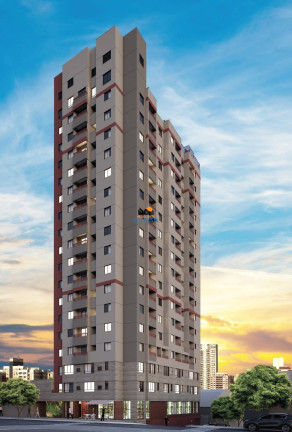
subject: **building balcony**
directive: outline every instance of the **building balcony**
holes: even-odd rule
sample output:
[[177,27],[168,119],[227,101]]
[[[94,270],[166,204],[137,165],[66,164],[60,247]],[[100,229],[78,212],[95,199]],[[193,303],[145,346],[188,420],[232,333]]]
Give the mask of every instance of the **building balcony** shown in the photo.
[[86,327],[87,327],[87,315],[83,316],[78,316],[74,317],[73,322],[73,328]]
[[74,334],[73,342],[73,346],[79,346],[85,344],[83,345],[87,344],[87,335],[82,336],[79,332],[78,334]]
[[[88,169],[87,165],[84,166],[78,169],[75,169],[73,177],[73,181],[75,185],[85,184],[85,182],[87,182],[88,173]],[[74,191],[73,189],[73,193],[74,195]]]
[[[74,262],[73,269],[74,273],[76,273],[83,272],[87,270],[87,259],[82,259]],[[75,284],[75,281],[74,282]]]
[[156,297],[153,297],[153,299],[150,295],[149,298],[149,308],[150,308],[154,310],[156,310]]
[[79,242],[74,244],[73,247],[73,251],[74,255],[77,255],[83,253],[87,251],[87,240],[86,242],[82,241],[84,242]]
[[81,94],[74,98],[73,105],[73,110],[77,112],[78,111],[80,110],[80,106],[82,106],[82,104],[86,104],[87,106],[88,98],[88,94],[86,90],[85,92]]
[[72,125],[73,129],[74,130],[78,131],[80,125],[84,124],[85,122],[87,125],[88,113],[87,115],[87,110],[85,111],[84,109],[84,111],[80,113],[81,114],[75,116],[73,119]]
[[73,145],[80,141],[81,142],[85,141],[84,142],[88,141],[88,135],[87,128],[77,133],[73,136],[73,140],[72,143]]
[[148,263],[149,272],[156,274],[156,263],[150,259],[149,260],[149,265]]
[[72,308],[73,308],[74,312],[75,311],[82,308],[87,308],[88,301],[88,297],[86,296],[81,296],[79,297],[74,299]]
[[85,149],[81,151],[76,151],[74,154],[73,161],[74,165],[76,165],[80,164],[83,159],[84,161],[84,158],[88,159],[87,155],[88,153],[87,147],[85,147]]

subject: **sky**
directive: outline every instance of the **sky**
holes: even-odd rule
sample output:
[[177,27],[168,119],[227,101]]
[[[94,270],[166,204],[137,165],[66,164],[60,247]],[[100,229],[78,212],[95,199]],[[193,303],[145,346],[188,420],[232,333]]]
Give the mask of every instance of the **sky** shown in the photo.
[[286,363],[291,364],[292,344],[291,300],[292,296],[292,219],[291,215],[292,199],[292,97],[292,1],[278,0],[187,0],[181,4],[172,0],[149,1],[113,0],[109,3],[98,0],[12,0],[0,3],[1,22],[0,135],[0,363],[6,363],[11,356],[22,356],[26,363],[52,366],[53,280],[53,79],[61,70],[62,65],[86,46],[93,48],[97,37],[116,24],[123,36],[137,26],[147,44],[147,82],[158,101],[158,110],[162,117],[171,120],[181,137],[184,145],[190,145],[201,164],[202,181],[201,198],[201,289],[202,341],[219,344],[219,371],[237,374],[257,364],[271,364],[273,357],[284,357]]

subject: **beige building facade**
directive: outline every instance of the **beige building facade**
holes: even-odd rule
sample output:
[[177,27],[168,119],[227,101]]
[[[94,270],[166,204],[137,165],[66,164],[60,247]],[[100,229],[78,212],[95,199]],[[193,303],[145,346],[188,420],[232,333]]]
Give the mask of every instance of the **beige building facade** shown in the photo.
[[136,28],[124,37],[114,27],[98,38],[93,49],[85,49],[63,65],[62,72],[55,79],[54,101],[55,181],[55,271],[54,282],[55,340],[54,359],[55,391],[64,402],[64,414],[71,406],[77,418],[94,406],[96,413],[104,406],[110,417],[159,424],[167,414],[177,424],[199,421],[200,325],[200,166],[191,149],[183,147],[180,137],[170,121],[164,121],[157,112],[157,102],[146,83],[147,58],[145,41]]

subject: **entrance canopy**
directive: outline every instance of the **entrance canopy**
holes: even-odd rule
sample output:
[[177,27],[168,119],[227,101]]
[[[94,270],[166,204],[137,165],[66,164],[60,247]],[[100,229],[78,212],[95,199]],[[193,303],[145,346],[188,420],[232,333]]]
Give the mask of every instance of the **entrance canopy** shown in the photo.
[[105,405],[115,402],[111,400],[92,400],[88,402],[85,403],[88,405],[98,405],[102,404]]

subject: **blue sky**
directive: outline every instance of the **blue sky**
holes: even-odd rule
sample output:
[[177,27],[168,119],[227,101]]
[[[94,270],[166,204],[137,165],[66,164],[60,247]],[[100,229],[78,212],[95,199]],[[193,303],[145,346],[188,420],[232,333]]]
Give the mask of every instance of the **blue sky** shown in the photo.
[[[0,362],[12,355],[21,354],[24,341],[37,349],[26,354],[29,361],[51,364],[50,346],[52,315],[53,145],[53,77],[61,71],[61,65],[86,46],[94,47],[96,37],[115,24],[123,35],[137,26],[148,44],[148,84],[158,100],[158,108],[162,117],[171,119],[186,145],[191,145],[201,163],[202,177],[202,290],[203,340],[219,343],[221,370],[236,372],[260,362],[269,363],[274,356],[283,356],[290,363],[292,346],[290,317],[292,282],[291,210],[292,202],[291,182],[292,150],[291,94],[292,80],[292,6],[290,1],[272,0],[194,0],[181,3],[171,1],[165,2],[113,1],[109,3],[97,0],[71,1],[13,0],[1,4],[1,47],[0,138],[1,142],[0,239],[1,286],[0,297],[0,328],[7,337],[0,348]],[[31,325],[31,331],[16,332],[6,324]]]

